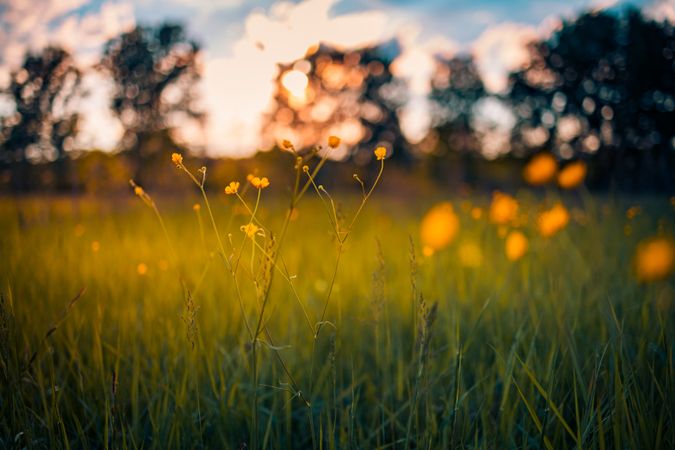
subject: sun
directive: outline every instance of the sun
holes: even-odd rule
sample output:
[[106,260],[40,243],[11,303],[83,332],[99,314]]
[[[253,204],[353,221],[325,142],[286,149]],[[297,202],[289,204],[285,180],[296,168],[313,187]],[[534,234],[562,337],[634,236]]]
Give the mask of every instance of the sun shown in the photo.
[[297,99],[304,99],[306,96],[306,92],[308,84],[308,78],[306,74],[297,70],[289,70],[282,75],[281,82],[283,86],[291,96]]

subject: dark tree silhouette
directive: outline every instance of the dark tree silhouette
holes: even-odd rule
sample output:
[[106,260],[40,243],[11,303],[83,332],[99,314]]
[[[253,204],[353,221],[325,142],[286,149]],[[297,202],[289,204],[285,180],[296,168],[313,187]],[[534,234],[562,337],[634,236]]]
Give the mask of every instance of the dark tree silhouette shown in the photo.
[[140,172],[143,165],[164,151],[169,152],[176,147],[169,131],[169,116],[176,114],[191,119],[201,120],[204,114],[195,108],[194,86],[200,77],[199,55],[201,50],[197,43],[189,39],[181,25],[165,23],[155,27],[139,26],[109,41],[105,46],[100,66],[111,75],[115,85],[111,107],[123,124],[125,131],[120,147],[131,155],[137,177],[141,176]]
[[[405,100],[405,91],[401,82],[395,80],[390,70],[391,61],[401,52],[395,40],[379,46],[345,52],[323,45],[309,51],[305,58],[288,65],[281,65],[276,82],[277,89],[274,98],[274,107],[266,116],[263,132],[267,141],[273,142],[294,135],[299,142],[294,143],[300,148],[307,148],[319,143],[324,143],[329,134],[339,134],[348,144],[356,144],[351,157],[359,164],[369,161],[376,146],[384,145],[392,151],[390,158],[394,161],[406,164],[412,160],[409,147],[402,135],[397,110]],[[295,80],[286,78],[290,75],[298,78],[297,85]]]
[[30,179],[29,170],[31,162],[54,161],[54,177],[58,188],[67,185],[67,148],[77,129],[78,114],[70,111],[69,105],[73,97],[81,93],[80,88],[81,75],[69,53],[59,47],[47,47],[39,53],[28,53],[20,69],[12,73],[9,86],[1,92],[13,105],[13,114],[0,118],[0,163],[3,171],[9,171],[11,188],[17,191],[29,189],[38,183]]
[[[432,109],[432,125],[429,138],[435,142],[429,155],[431,172],[437,178],[444,178],[450,173],[448,164],[455,166],[453,172],[459,171],[465,182],[472,182],[474,177],[474,160],[480,156],[480,142],[478,134],[472,125],[476,104],[486,95],[485,88],[476,66],[471,56],[461,55],[448,60],[438,60],[435,74],[432,79],[432,90],[430,94]],[[461,167],[457,167],[457,157]]]
[[564,158],[583,157],[593,160],[595,168],[593,180],[596,184],[635,189],[642,188],[673,189],[675,122],[675,38],[672,23],[648,20],[637,10],[629,9],[621,12],[586,13],[563,25],[550,39],[530,45],[532,60],[528,67],[511,75],[510,100],[519,119],[513,134],[513,146],[522,153],[542,147],[554,149]]

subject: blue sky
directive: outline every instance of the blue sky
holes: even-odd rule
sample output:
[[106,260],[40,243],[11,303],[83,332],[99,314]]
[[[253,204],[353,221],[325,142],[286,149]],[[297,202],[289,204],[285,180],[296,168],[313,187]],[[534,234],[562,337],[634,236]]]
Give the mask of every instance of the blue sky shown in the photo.
[[[413,93],[410,104],[402,113],[404,131],[413,140],[422,135],[428,124],[425,97],[433,67],[433,54],[473,53],[488,87],[496,93],[505,87],[505,73],[524,63],[524,46],[529,40],[548,35],[563,19],[584,10],[623,7],[627,2],[607,0],[509,0],[416,0],[299,0],[291,1],[257,0],[6,0],[0,7],[0,86],[6,84],[9,72],[19,65],[27,49],[38,49],[50,43],[59,43],[72,51],[83,67],[95,63],[104,42],[137,23],[156,23],[168,19],[182,22],[204,48],[203,106],[211,118],[205,129],[177,122],[181,139],[202,146],[214,154],[247,154],[266,144],[259,139],[260,116],[268,106],[278,62],[287,62],[301,57],[308,46],[322,40],[344,47],[368,45],[394,38],[401,40],[403,53],[396,65],[396,74],[407,81]],[[93,74],[85,81],[92,94],[80,107],[87,112],[80,146],[113,149],[122,129],[107,110],[109,82]],[[631,4],[641,7],[653,17],[675,19],[675,0],[634,0]],[[258,42],[266,44],[264,53],[255,49]],[[0,115],[8,108],[0,100]]]

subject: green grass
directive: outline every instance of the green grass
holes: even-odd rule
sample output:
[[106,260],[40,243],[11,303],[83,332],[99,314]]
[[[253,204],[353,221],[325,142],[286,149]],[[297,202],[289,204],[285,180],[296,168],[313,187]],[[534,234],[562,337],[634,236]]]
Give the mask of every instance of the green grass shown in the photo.
[[[244,322],[233,277],[218,254],[218,243],[202,206],[203,237],[191,200],[157,199],[177,258],[177,268],[156,216],[137,199],[3,199],[0,204],[0,291],[3,300],[0,321],[0,448],[253,448],[528,448],[669,449],[675,447],[673,344],[673,279],[645,285],[635,282],[630,263],[639,240],[658,233],[672,233],[673,210],[667,198],[622,200],[584,196],[565,199],[574,219],[566,229],[548,240],[537,236],[532,221],[542,202],[525,191],[518,196],[531,220],[523,229],[530,240],[530,252],[519,262],[508,262],[496,226],[470,218],[467,201],[485,207],[488,198],[452,198],[462,229],[452,245],[429,258],[422,257],[417,224],[432,200],[399,201],[374,195],[344,246],[319,338],[314,337],[331,284],[338,247],[326,212],[312,191],[301,203],[276,260],[279,270],[259,268],[266,263],[259,248],[251,265],[249,240],[236,278],[247,320],[255,326],[270,273],[274,273],[257,344],[253,346]],[[237,249],[243,234],[238,228],[249,220],[233,198],[213,195],[211,202],[226,248],[229,232]],[[263,190],[260,221],[278,234],[286,203]],[[480,268],[462,267],[457,249],[468,241],[479,245],[483,255]],[[341,210],[349,219],[359,203],[343,197]],[[639,203],[643,210],[633,220],[626,219],[626,207]],[[148,267],[145,276],[136,272],[141,262]],[[187,288],[195,305],[186,307]],[[92,241],[99,241],[99,252],[92,251]],[[197,329],[188,325],[193,316]]]

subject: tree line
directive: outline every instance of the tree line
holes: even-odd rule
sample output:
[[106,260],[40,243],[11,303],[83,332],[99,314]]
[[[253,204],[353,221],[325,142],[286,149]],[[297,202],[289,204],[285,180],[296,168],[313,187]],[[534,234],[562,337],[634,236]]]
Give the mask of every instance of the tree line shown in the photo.
[[[389,158],[403,169],[421,168],[441,182],[453,176],[468,184],[476,183],[485,158],[501,161],[524,160],[542,151],[549,151],[562,161],[585,160],[589,166],[591,187],[672,191],[675,155],[675,34],[672,23],[650,19],[634,8],[617,11],[587,12],[564,22],[551,36],[528,44],[529,63],[509,75],[507,92],[497,95],[487,90],[472,55],[461,54],[449,59],[437,59],[428,100],[431,107],[431,126],[426,137],[416,144],[407,142],[401,130],[400,113],[409,98],[405,84],[392,74],[392,63],[402,51],[395,40],[370,48],[345,51],[322,45],[310,49],[304,57],[279,67],[272,107],[266,114],[260,136],[272,148],[280,138],[292,134],[300,151],[308,151],[329,134],[340,134],[353,150],[344,156],[356,164],[366,163],[375,144],[389,148]],[[201,74],[200,47],[179,24],[165,23],[154,27],[139,25],[106,43],[99,62],[92,68],[112,80],[113,89],[109,107],[125,129],[118,147],[132,175],[142,180],[173,151],[181,150],[171,131],[177,120],[205,121],[206,115],[197,107],[195,89]],[[67,169],[82,118],[76,107],[78,98],[88,95],[82,83],[84,72],[66,50],[52,46],[26,56],[22,66],[11,74],[9,86],[0,92],[13,106],[13,113],[0,118],[0,166],[5,186],[15,191],[29,190],[36,184],[31,175],[35,162],[48,162],[57,189],[74,185]],[[495,107],[501,111],[497,121],[484,111]]]

